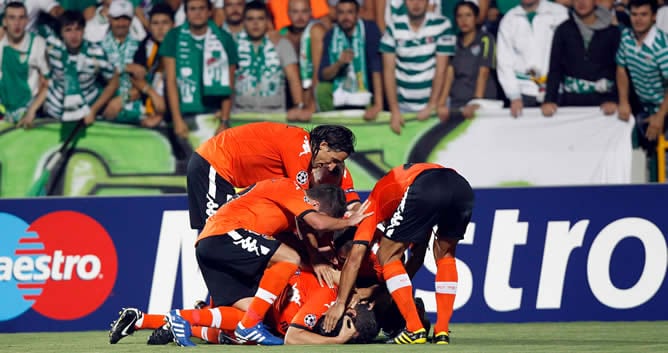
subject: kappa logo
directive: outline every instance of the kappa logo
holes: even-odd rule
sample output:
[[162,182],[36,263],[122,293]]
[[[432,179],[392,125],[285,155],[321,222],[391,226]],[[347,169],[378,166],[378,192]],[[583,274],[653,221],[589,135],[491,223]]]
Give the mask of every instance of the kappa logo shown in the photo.
[[233,231],[233,232],[228,233],[233,240],[233,244],[239,246],[243,249],[251,253],[253,253],[257,256],[263,255],[267,255],[269,253],[270,249],[263,245],[258,246],[257,241],[258,240],[248,236],[244,238],[237,232]]
[[385,235],[389,238],[394,234],[395,228],[399,226],[404,219],[403,214],[405,207],[406,200],[408,193],[409,188],[408,187],[399,205],[395,211],[391,219],[389,224],[386,229]]
[[303,151],[299,153],[299,157],[309,154],[312,152],[310,147],[310,143],[308,137],[306,136],[304,136],[304,140],[302,146]]

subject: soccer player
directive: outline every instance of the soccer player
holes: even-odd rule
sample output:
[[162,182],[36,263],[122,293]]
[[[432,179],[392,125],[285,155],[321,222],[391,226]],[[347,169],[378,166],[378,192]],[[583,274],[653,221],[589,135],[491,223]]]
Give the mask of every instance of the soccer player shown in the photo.
[[[283,344],[282,340],[268,332],[262,322],[266,312],[286,285],[290,277],[302,262],[296,251],[276,240],[274,236],[283,232],[295,231],[297,222],[303,222],[316,231],[338,231],[357,224],[370,215],[365,213],[368,203],[362,205],[346,219],[341,218],[346,210],[344,193],[339,187],[330,185],[318,185],[305,191],[296,181],[286,178],[261,181],[246,189],[231,201],[222,206],[206,223],[196,242],[196,257],[214,304],[218,306],[232,306],[246,311],[235,332],[237,339],[267,345]],[[178,344],[191,345],[189,332],[172,331]],[[172,311],[169,320],[179,322],[178,312]]]
[[[201,230],[209,217],[213,215],[220,206],[232,198],[235,193],[235,188],[244,188],[262,180],[281,177],[287,177],[298,183],[301,187],[308,188],[309,172],[312,167],[326,167],[332,170],[354,152],[355,136],[348,128],[338,125],[319,125],[309,132],[299,127],[273,122],[262,122],[248,124],[226,130],[218,134],[201,145],[190,158],[187,169],[187,186],[191,228]],[[346,171],[341,186],[346,192],[346,198],[349,204],[359,203],[359,196],[354,190],[350,174]]]
[[434,328],[433,342],[439,344],[449,344],[448,326],[452,314],[457,285],[457,271],[455,261],[455,251],[458,241],[462,239],[471,217],[474,200],[473,192],[468,182],[454,170],[433,163],[415,163],[396,167],[377,182],[369,197],[374,215],[362,221],[355,234],[353,247],[343,267],[337,300],[326,314],[325,329],[330,331],[346,309],[361,262],[375,236],[377,223],[388,223],[380,238],[377,254],[388,290],[406,322],[406,328],[387,343],[405,344],[426,343],[428,333],[423,326],[414,301],[412,283],[400,258],[410,243],[421,244],[428,242],[434,226],[438,226],[434,248],[434,256],[437,266],[435,282],[437,310],[437,321]]

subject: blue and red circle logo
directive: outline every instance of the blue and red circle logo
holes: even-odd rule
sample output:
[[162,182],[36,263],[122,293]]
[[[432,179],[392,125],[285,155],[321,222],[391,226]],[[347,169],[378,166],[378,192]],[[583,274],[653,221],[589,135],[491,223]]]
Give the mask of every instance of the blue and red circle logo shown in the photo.
[[0,280],[0,321],[10,320],[22,314],[31,308],[46,317],[57,320],[74,320],[85,316],[96,310],[106,300],[114,285],[117,274],[117,257],[114,245],[106,230],[94,219],[82,213],[71,211],[58,211],[44,215],[30,224],[11,214],[0,212]]

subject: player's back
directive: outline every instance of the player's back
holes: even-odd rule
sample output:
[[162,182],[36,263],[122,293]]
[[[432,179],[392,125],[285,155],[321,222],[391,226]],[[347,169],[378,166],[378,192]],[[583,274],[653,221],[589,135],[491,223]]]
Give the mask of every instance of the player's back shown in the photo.
[[197,152],[212,165],[219,175],[236,187],[246,187],[262,180],[280,177],[293,177],[299,170],[308,171],[311,161],[311,155],[309,133],[302,128],[281,123],[271,122],[260,122],[247,124],[225,130],[208,140],[198,148]]
[[246,229],[267,236],[273,236],[281,232],[295,230],[295,217],[313,209],[306,196],[305,191],[292,180],[285,178],[279,178],[260,181],[242,192],[234,199],[223,205],[214,215],[210,217],[199,236],[198,240],[211,236],[221,235],[236,229]]
[[446,168],[438,164],[432,163],[408,163],[394,168],[378,181],[370,194],[369,199],[372,207],[377,215],[377,219],[386,220],[391,217],[399,205],[408,187],[412,184],[416,177],[426,170],[431,169]]

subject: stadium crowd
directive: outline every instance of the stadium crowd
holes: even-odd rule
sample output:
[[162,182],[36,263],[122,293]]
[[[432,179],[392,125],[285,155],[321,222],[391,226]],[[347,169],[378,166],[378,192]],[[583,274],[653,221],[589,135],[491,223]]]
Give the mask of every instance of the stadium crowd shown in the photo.
[[198,114],[215,114],[221,121],[221,130],[229,126],[231,113],[284,113],[288,121],[308,121],[314,112],[353,108],[365,109],[364,119],[373,120],[383,110],[391,112],[391,129],[399,134],[403,124],[402,113],[415,112],[420,120],[436,115],[444,121],[453,115],[471,118],[483,99],[504,100],[514,118],[520,116],[524,107],[539,107],[545,116],[554,116],[559,106],[600,106],[605,114],[619,113],[621,120],[636,115],[643,136],[653,141],[662,130],[668,106],[664,99],[668,70],[665,58],[668,9],[651,0],[562,0],[478,1],[394,0],[273,0],[269,1],[219,0],[81,0],[1,0],[2,28],[0,32],[0,111],[5,119],[29,127],[37,117],[49,117],[65,121],[84,119],[90,124],[99,119],[152,127],[167,123],[180,137],[188,134],[188,119]]

